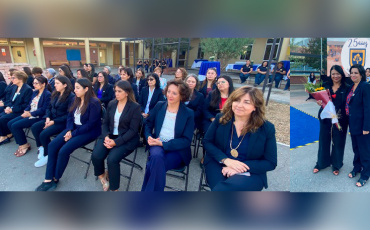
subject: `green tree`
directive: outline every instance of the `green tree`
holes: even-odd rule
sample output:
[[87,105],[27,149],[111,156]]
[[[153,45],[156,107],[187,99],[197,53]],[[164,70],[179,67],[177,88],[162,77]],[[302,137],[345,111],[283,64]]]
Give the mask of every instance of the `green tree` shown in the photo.
[[215,59],[219,60],[221,64],[221,69],[224,70],[230,60],[239,57],[247,49],[247,45],[254,43],[254,39],[248,38],[204,38],[200,40],[200,44],[202,51],[210,56],[215,56]]
[[[322,51],[321,50],[321,39],[319,38],[311,38],[308,43],[307,47],[305,49],[305,53],[309,54],[320,55],[321,53],[322,52],[323,56],[322,65],[324,69],[326,69],[327,63],[327,39],[325,38],[322,39]],[[320,69],[321,67],[321,59],[316,57],[305,57],[305,62],[311,67],[316,69]]]
[[[172,51],[176,50],[177,52],[178,46],[179,38],[162,38],[155,38],[154,41],[154,53],[160,55],[162,51],[162,42],[166,44],[163,45],[163,52]],[[189,38],[181,38],[180,49],[180,53],[183,51],[187,51],[188,47]],[[145,47],[149,49],[150,51],[150,57],[152,53],[152,50],[153,38],[146,38],[148,39],[144,39],[145,45]],[[193,48],[191,47],[190,46],[189,50]]]

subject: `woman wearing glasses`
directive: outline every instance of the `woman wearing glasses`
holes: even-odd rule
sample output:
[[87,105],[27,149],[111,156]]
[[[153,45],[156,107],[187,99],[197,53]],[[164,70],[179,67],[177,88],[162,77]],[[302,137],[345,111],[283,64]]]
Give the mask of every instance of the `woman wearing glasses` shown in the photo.
[[114,99],[114,95],[113,86],[110,84],[109,83],[108,75],[107,73],[102,71],[98,73],[98,78],[97,82],[94,86],[94,91],[97,97],[101,102],[103,106],[107,106],[110,101]]
[[229,96],[234,90],[232,79],[228,76],[224,75],[219,77],[216,82],[217,88],[209,93],[208,97],[205,100],[204,106],[203,109],[203,131],[206,132],[211,124],[215,119],[216,115],[221,111],[225,103]]

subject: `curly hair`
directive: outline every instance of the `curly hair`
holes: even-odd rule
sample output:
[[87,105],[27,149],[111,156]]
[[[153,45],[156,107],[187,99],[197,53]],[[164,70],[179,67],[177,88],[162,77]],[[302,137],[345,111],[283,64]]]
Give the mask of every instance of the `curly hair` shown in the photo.
[[164,90],[163,94],[166,95],[167,95],[167,92],[170,85],[174,85],[178,87],[180,96],[180,100],[181,102],[185,102],[189,100],[190,94],[190,90],[187,84],[183,81],[179,79],[175,79],[167,82],[167,85]]

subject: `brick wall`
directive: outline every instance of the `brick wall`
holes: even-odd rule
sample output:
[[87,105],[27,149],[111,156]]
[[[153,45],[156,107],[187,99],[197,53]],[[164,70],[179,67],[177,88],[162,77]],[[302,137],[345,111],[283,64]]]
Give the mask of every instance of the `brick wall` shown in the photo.
[[[81,60],[86,60],[85,50],[84,48],[60,47],[44,47],[44,53],[45,61],[47,68],[50,68],[50,61],[67,61],[66,50],[69,49],[79,49],[81,53]],[[94,61],[98,62],[98,49],[96,48],[90,48],[90,57],[91,61],[96,60]],[[71,67],[78,67],[80,66],[80,62],[78,61],[71,61],[70,64]],[[52,67],[56,68],[55,66]],[[92,52],[95,51],[95,53]]]
[[[10,53],[9,48],[8,46],[0,46],[0,63],[4,62],[9,63],[13,62],[11,61],[11,57]],[[3,49],[5,49],[6,54],[4,57],[1,51]]]
[[0,64],[0,71],[4,76],[4,77],[8,84],[9,82],[7,78],[7,74],[10,68],[15,68],[19,70],[23,70],[23,67],[27,66],[31,68],[32,70],[32,66],[31,66],[27,63],[9,63],[5,64]]

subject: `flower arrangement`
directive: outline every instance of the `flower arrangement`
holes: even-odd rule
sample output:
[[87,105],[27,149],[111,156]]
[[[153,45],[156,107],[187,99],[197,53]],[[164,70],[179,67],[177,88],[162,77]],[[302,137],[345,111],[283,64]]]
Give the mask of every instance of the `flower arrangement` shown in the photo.
[[211,56],[210,58],[209,56],[210,61],[214,61],[215,60],[215,56]]

